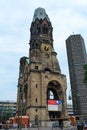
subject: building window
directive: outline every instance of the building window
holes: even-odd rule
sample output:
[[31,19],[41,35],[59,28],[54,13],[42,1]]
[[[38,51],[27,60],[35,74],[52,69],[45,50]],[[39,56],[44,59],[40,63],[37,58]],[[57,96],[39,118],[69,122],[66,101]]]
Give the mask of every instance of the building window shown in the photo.
[[35,69],[38,70],[38,66],[35,66]]
[[35,109],[36,113],[38,110],[39,109]]
[[36,47],[38,47],[38,44],[36,42]]
[[44,24],[42,30],[43,28],[43,33],[48,34],[48,26],[47,28],[46,24]]
[[37,104],[37,97],[35,100]]
[[36,85],[36,89],[38,87],[37,83]]
[[48,29],[45,27],[43,27],[43,33],[48,34]]

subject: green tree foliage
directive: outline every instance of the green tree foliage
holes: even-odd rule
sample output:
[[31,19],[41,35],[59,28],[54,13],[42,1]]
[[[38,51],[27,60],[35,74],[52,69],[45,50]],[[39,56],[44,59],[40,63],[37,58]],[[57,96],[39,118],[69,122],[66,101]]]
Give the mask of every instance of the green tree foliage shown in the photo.
[[85,82],[87,87],[87,64],[85,64],[84,67],[85,72],[84,75],[84,84]]
[[10,116],[11,118],[12,113],[10,108],[7,108],[2,114],[2,120],[5,121],[9,119]]

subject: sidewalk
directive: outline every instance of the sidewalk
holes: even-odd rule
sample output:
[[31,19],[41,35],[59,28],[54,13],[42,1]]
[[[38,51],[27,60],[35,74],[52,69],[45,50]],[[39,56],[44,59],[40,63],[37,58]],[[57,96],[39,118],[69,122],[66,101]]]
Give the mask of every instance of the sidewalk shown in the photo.
[[[25,128],[19,129],[21,128],[16,128],[6,129],[9,130],[77,130],[77,128],[76,127],[72,128],[74,127],[70,128],[64,128],[62,129],[58,127],[54,128],[48,127],[39,127],[35,128]],[[6,130],[4,129],[0,129],[1,130]]]

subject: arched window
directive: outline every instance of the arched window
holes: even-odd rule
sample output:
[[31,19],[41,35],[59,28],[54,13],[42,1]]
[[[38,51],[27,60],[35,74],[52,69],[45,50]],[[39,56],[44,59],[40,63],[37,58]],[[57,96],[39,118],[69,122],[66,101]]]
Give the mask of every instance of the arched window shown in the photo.
[[52,99],[54,99],[54,93],[50,90],[49,92],[48,90],[48,95],[49,97],[47,98]]
[[48,34],[48,28],[47,27],[43,27],[43,33]]
[[38,87],[37,83],[36,85],[36,89]]
[[37,102],[37,97],[35,100],[36,104]]
[[48,28],[46,24],[44,24],[42,28],[43,32],[43,33],[48,34]]
[[41,31],[41,30],[40,26],[37,26],[38,33],[42,32]]

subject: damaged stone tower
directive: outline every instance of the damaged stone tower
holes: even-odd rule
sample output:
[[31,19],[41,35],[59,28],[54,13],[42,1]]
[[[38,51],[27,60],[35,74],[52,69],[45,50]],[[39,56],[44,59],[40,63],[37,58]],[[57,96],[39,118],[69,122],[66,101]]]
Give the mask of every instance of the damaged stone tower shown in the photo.
[[32,23],[31,22],[30,33],[30,39],[29,46],[30,44],[29,53],[29,57],[22,57],[20,60],[20,66],[19,75],[18,86],[17,105],[17,112],[21,111],[20,110],[20,105],[22,108],[22,115],[28,115],[29,117],[29,121],[35,124],[37,124],[39,122],[41,126],[47,126],[49,121],[57,119],[64,119],[68,117],[67,109],[66,96],[66,76],[62,74],[60,68],[57,57],[57,54],[54,49],[53,44],[53,37],[52,33],[53,29],[49,18],[45,11],[45,9],[41,8],[37,8],[35,11]]

